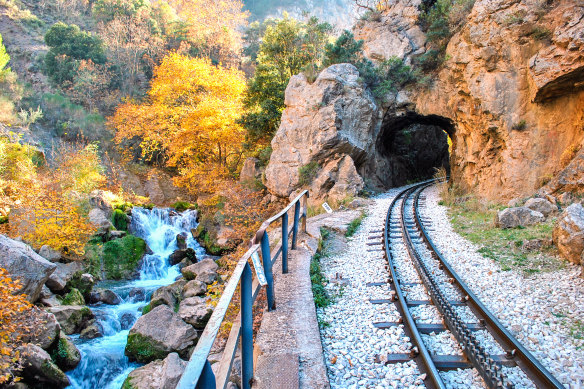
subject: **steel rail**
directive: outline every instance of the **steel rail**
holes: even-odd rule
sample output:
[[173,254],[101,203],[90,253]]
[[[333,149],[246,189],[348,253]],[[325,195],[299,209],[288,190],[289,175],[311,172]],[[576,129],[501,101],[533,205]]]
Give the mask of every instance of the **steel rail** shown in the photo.
[[421,235],[422,239],[433,257],[440,262],[440,266],[448,274],[465,297],[466,302],[477,318],[483,322],[486,328],[500,345],[506,350],[508,358],[513,360],[517,365],[538,388],[563,388],[565,387],[524,347],[485,306],[458,275],[436,247],[431,239],[422,223],[419,211],[419,202],[421,194],[430,184],[424,184],[415,195],[413,204],[415,224]]
[[406,325],[404,329],[406,333],[413,341],[417,350],[414,348],[411,355],[417,359],[417,364],[420,371],[427,374],[427,378],[431,380],[425,385],[430,388],[446,388],[446,387],[429,353],[417,328],[415,321],[410,312],[406,301],[402,291],[391,252],[390,235],[391,216],[397,202],[402,196],[405,203],[406,194],[418,186],[414,186],[399,193],[393,200],[388,210],[385,224],[384,235],[385,256],[388,263],[391,276],[389,281],[392,285],[395,291],[394,299],[397,303],[396,306]]

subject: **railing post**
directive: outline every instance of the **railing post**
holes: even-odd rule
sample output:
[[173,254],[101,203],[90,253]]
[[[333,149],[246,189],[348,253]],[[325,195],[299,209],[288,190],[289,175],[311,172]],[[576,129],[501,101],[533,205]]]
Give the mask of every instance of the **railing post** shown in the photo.
[[268,231],[264,231],[261,241],[262,260],[266,278],[267,286],[266,292],[267,296],[268,306],[268,311],[275,309],[274,290],[274,285],[272,267],[272,263],[270,251]]
[[211,367],[211,365],[207,359],[204,366],[200,377],[196,384],[195,389],[216,389],[216,383],[215,376]]
[[288,238],[289,240],[288,233],[288,214],[287,212],[283,214],[282,221],[282,273],[284,274],[288,273]]
[[307,232],[307,212],[308,198],[308,194],[302,198],[303,204],[302,210],[303,208],[302,217],[302,232],[305,233]]
[[250,265],[246,264],[242,273],[240,289],[241,293],[241,326],[242,336],[241,340],[242,350],[242,375],[241,379],[242,389],[250,389],[253,376],[253,331],[252,327],[253,323],[252,306],[252,275]]
[[292,249],[295,250],[297,246],[298,225],[300,216],[300,203],[299,201],[295,203],[294,214],[293,234],[292,241]]

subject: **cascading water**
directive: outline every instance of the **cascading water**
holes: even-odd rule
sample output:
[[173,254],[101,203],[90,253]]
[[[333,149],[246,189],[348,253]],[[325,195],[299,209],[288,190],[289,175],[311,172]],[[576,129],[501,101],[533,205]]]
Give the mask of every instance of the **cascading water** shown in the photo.
[[179,214],[169,209],[151,209],[134,208],[132,212],[132,220],[130,228],[133,234],[144,239],[153,253],[145,255],[138,280],[117,282],[111,281],[102,282],[95,287],[113,290],[121,297],[122,303],[118,305],[97,304],[91,307],[104,336],[93,340],[83,340],[78,335],[71,337],[83,355],[81,361],[76,369],[68,373],[71,383],[70,388],[81,389],[98,388],[119,389],[130,372],[140,365],[131,363],[124,354],[125,347],[129,330],[137,319],[153,292],[159,287],[171,284],[180,274],[178,265],[170,266],[168,258],[178,248],[176,238],[179,233],[187,236],[187,247],[194,249],[199,259],[206,253],[192,237],[191,229],[196,227],[197,212],[189,210]]

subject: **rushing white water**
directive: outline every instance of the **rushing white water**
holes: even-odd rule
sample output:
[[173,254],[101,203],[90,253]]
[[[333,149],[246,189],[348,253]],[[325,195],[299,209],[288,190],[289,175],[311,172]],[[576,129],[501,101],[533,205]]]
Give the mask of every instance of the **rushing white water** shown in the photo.
[[120,305],[112,305],[100,304],[91,306],[104,336],[93,340],[85,340],[73,335],[73,340],[81,352],[82,358],[77,368],[68,373],[71,383],[70,389],[94,389],[98,388],[119,389],[130,372],[140,365],[134,363],[130,363],[124,352],[129,330],[140,315],[143,307],[149,300],[152,293],[158,288],[172,283],[180,274],[178,266],[169,266],[168,258],[177,248],[176,236],[182,233],[187,235],[187,246],[194,249],[199,257],[204,256],[204,251],[192,237],[191,229],[196,227],[196,211],[186,211],[180,214],[168,209],[158,209],[148,210],[135,207],[132,212],[132,220],[130,228],[133,234],[144,239],[153,253],[145,256],[138,280],[117,282],[111,281],[103,282],[95,287],[110,289],[119,295],[123,301]]

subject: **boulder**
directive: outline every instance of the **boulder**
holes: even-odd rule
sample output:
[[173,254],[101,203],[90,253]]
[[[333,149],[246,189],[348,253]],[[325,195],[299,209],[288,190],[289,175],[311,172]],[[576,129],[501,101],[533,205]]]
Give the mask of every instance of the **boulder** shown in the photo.
[[187,362],[182,360],[177,353],[171,353],[163,360],[157,360],[132,371],[127,378],[123,385],[124,388],[145,389],[175,389],[185,369]]
[[29,382],[35,385],[46,386],[53,388],[64,388],[70,385],[70,381],[63,371],[59,369],[45,350],[33,344],[25,344],[19,348],[23,369],[22,374],[26,382]]
[[220,278],[216,271],[212,271],[206,270],[200,273],[199,273],[195,279],[197,281],[210,285],[219,280]]
[[558,248],[560,255],[565,259],[576,264],[582,264],[582,256],[584,249],[584,207],[578,202],[567,207],[559,217],[552,234],[554,243]]
[[85,305],[85,301],[83,296],[79,291],[78,289],[74,288],[68,293],[68,294],[64,296],[61,302],[61,305],[65,305],[80,306]]
[[495,219],[495,223],[498,227],[503,229],[508,228],[522,227],[532,225],[546,220],[543,214],[525,207],[515,207],[511,208],[507,208],[498,212]]
[[54,294],[50,295],[52,296],[41,298],[38,302],[43,305],[41,306],[48,307],[53,307],[60,306],[61,304],[61,297]]
[[547,218],[549,216],[554,214],[558,212],[558,207],[553,203],[545,199],[541,198],[531,198],[524,203],[524,207],[528,208],[534,211],[540,212],[542,214]]
[[103,231],[108,231],[114,227],[110,219],[104,211],[98,208],[92,208],[89,213],[88,216],[90,223],[99,229]]
[[69,282],[79,273],[83,271],[84,267],[81,262],[72,262],[67,264],[61,263],[56,263],[56,268],[49,278],[46,282],[46,284],[52,292],[57,293],[65,291]]
[[127,232],[126,231],[114,230],[115,231],[110,231],[109,235],[109,239],[111,240],[120,239],[126,236],[127,234]]
[[182,290],[186,284],[187,280],[179,280],[172,284],[167,286],[162,287],[156,290],[152,295],[150,303],[150,307],[153,308],[160,305],[166,305],[173,308],[179,303],[182,298]]
[[88,322],[85,327],[80,333],[80,337],[83,339],[93,339],[101,337],[103,337],[103,329],[101,325],[96,321],[98,320],[93,319]]
[[30,332],[23,334],[22,339],[23,343],[31,343],[40,346],[42,349],[47,350],[53,345],[59,336],[60,332],[59,324],[55,316],[51,313],[35,307],[30,311],[29,315],[34,325]]
[[144,289],[140,288],[134,288],[129,292],[128,297],[134,302],[139,301],[143,301],[145,298],[145,293]]
[[61,253],[47,245],[43,245],[40,249],[39,251],[39,255],[51,262],[59,262],[61,259]]
[[73,279],[73,285],[82,293],[84,297],[88,297],[95,283],[95,280],[92,274],[88,273],[84,273],[77,277]]
[[93,291],[90,295],[89,302],[93,304],[101,302],[102,303],[110,305],[119,305],[122,301],[119,295],[112,291],[107,289],[100,289],[96,291]]
[[213,311],[212,307],[208,303],[208,299],[201,297],[190,297],[182,301],[179,306],[178,315],[186,322],[198,329],[203,329],[211,316]]
[[188,352],[190,348],[198,339],[198,334],[192,326],[184,322],[178,314],[172,309],[165,305],[160,305],[151,310],[150,312],[138,319],[130,331],[127,344],[125,349],[125,353],[131,360],[135,360],[141,363],[147,363],[157,359],[165,358],[169,353],[176,352],[184,358],[188,357]]
[[132,313],[130,312],[126,312],[121,315],[119,322],[122,330],[127,330],[131,328],[134,324],[136,320],[136,316]]
[[534,240],[529,240],[524,242],[521,248],[523,251],[527,252],[534,251],[538,251],[546,247],[548,247],[552,245],[552,240],[550,239],[532,239]]
[[219,267],[215,261],[210,258],[206,258],[201,261],[182,269],[181,268],[181,272],[187,280],[192,280],[196,278],[198,274],[205,273],[216,273]]
[[110,199],[114,197],[112,193],[101,190],[95,190],[89,194],[89,203],[92,208],[101,210],[104,214],[104,215],[108,220],[111,218],[113,210],[113,206]]
[[190,280],[185,286],[183,290],[183,296],[184,298],[188,298],[196,296],[202,296],[206,294],[207,290],[207,284],[201,281],[197,280]]
[[74,369],[78,365],[81,360],[81,355],[79,351],[73,342],[65,335],[61,333],[58,341],[55,347],[51,352],[53,359],[59,368],[60,368],[64,371],[68,371]]
[[50,262],[38,254],[29,246],[23,243],[11,239],[3,235],[0,235],[0,265],[7,270],[10,276],[20,282],[21,286],[15,293],[21,294],[24,293],[30,302],[37,302],[43,287],[56,268],[56,264]]
[[181,233],[176,236],[176,240],[178,249],[182,250],[186,250],[187,248],[187,239],[188,237],[186,233]]
[[564,206],[568,206],[575,202],[575,198],[573,194],[569,192],[565,192],[558,196],[558,200],[561,205]]
[[57,307],[52,307],[47,309],[48,312],[54,314],[61,327],[62,331],[67,335],[69,335],[80,332],[94,316],[90,309],[85,306],[59,306]]

